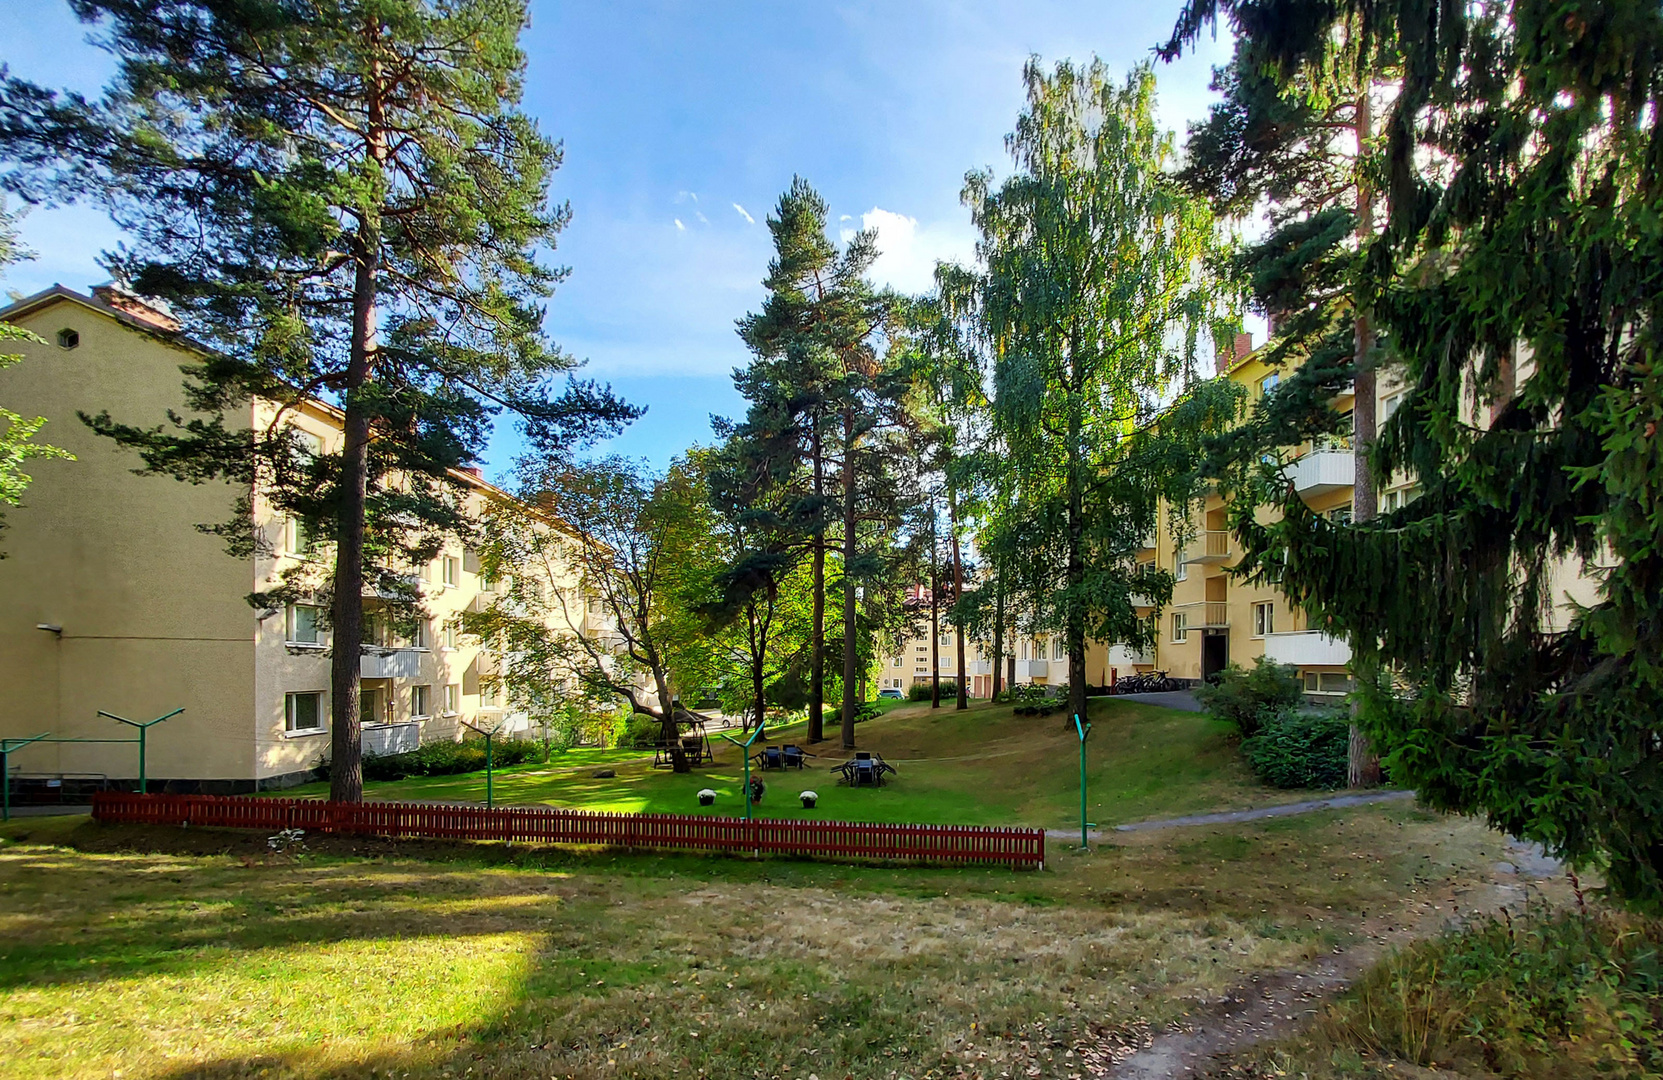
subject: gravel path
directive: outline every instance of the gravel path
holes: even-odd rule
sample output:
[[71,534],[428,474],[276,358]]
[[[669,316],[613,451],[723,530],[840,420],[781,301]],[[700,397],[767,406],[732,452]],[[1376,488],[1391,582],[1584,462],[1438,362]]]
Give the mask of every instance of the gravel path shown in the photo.
[[[1181,827],[1236,823],[1381,802],[1413,799],[1413,791],[1390,790],[1353,795],[1340,795],[1327,798],[1246,810],[1231,811],[1128,823],[1115,826],[1113,831],[1126,832]],[[1059,839],[1078,837],[1078,829],[1053,829],[1046,832],[1048,837]],[[1090,839],[1101,839],[1104,834],[1094,830],[1087,834]]]

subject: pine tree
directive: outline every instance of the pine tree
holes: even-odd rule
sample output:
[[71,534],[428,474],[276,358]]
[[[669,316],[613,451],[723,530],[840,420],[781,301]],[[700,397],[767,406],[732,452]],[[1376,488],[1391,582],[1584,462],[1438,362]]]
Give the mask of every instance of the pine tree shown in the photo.
[[[469,528],[452,498],[453,470],[478,458],[496,413],[515,413],[533,445],[564,449],[574,439],[614,430],[637,414],[593,385],[574,383],[554,397],[548,380],[574,364],[541,336],[542,304],[563,274],[537,260],[568,220],[567,208],[549,202],[548,185],[561,153],[517,107],[525,61],[517,40],[526,19],[525,0],[331,0],[310,4],[222,4],[199,0],[73,0],[78,16],[102,28],[119,70],[102,101],[56,95],[9,77],[0,86],[0,148],[10,160],[3,182],[31,198],[98,197],[134,241],[109,259],[112,271],[134,291],[167,301],[187,332],[217,351],[187,374],[188,401],[202,415],[159,426],[119,422],[107,413],[88,419],[97,430],[139,451],[148,469],[192,480],[229,479],[334,543],[334,566],[328,582],[292,581],[260,603],[309,590],[328,600],[332,633],[331,797],[346,802],[361,799],[358,675],[366,588],[408,614],[417,603],[407,569],[432,557],[441,536]],[[345,441],[339,454],[309,455],[280,417],[303,399],[322,394],[340,405]],[[247,493],[221,532],[238,552],[252,551]],[[253,431],[235,419],[252,398],[280,403],[279,420]]]
[[[1613,894],[1645,908],[1663,906],[1663,578],[1663,382],[1658,365],[1663,227],[1653,209],[1663,184],[1663,11],[1642,3],[1440,5],[1411,0],[1372,4],[1343,0],[1319,11],[1291,0],[1227,3],[1194,2],[1178,27],[1181,41],[1225,14],[1272,75],[1285,84],[1321,67],[1338,33],[1366,45],[1388,43],[1401,58],[1401,87],[1382,119],[1381,175],[1390,215],[1361,262],[1359,287],[1406,374],[1406,396],[1383,426],[1369,465],[1376,480],[1407,473],[1424,489],[1419,499],[1369,522],[1339,529],[1285,495],[1281,521],[1265,527],[1240,517],[1247,564],[1274,576],[1319,624],[1350,635],[1362,660],[1390,674],[1390,683],[1363,683],[1364,723],[1392,775],[1436,807],[1486,816],[1493,825],[1579,865],[1599,865]],[[1572,608],[1554,591],[1579,567],[1598,587],[1597,601]],[[1279,418],[1294,434],[1323,420],[1289,411]]]

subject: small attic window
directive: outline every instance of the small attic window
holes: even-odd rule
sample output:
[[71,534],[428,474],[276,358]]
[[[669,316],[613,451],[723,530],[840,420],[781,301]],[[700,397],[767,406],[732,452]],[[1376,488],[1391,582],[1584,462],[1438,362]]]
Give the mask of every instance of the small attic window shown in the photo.
[[60,347],[67,350],[75,349],[79,344],[79,334],[75,329],[65,328],[59,331],[57,335],[57,342]]

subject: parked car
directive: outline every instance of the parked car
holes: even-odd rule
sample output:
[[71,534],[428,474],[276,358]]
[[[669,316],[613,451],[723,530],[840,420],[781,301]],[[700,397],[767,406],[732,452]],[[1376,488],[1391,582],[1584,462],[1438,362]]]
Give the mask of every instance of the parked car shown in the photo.
[[879,700],[905,700],[906,695],[902,689],[893,687],[880,690],[878,696]]

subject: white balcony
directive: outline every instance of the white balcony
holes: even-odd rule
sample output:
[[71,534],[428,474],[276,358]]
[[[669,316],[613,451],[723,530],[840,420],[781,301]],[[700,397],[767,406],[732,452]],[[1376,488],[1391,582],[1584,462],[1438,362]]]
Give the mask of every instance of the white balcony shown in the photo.
[[1155,552],[1157,544],[1157,535],[1155,530],[1151,529],[1150,531],[1140,538],[1138,550],[1139,554],[1146,552]]
[[1352,451],[1338,448],[1321,448],[1305,455],[1293,463],[1290,469],[1290,478],[1297,494],[1306,498],[1354,488],[1355,463]]
[[1264,639],[1264,654],[1266,658],[1281,664],[1306,667],[1342,666],[1348,664],[1351,658],[1351,650],[1348,642],[1330,637],[1317,630],[1267,634]]
[[1232,554],[1231,534],[1225,530],[1205,530],[1186,551],[1183,562],[1190,564],[1205,564],[1220,563],[1229,559]]
[[992,665],[990,661],[982,660],[967,660],[967,674],[975,676],[987,676],[992,674]]
[[360,678],[414,678],[420,673],[421,651],[412,649],[395,649],[366,652],[360,656]]
[[1154,608],[1156,604],[1152,597],[1144,594],[1130,594],[1128,598],[1131,607],[1135,609],[1144,608]]
[[362,752],[365,757],[376,757],[411,752],[418,748],[420,741],[420,725],[414,722],[390,724],[365,723],[361,730]]
[[1020,680],[1027,679],[1034,680],[1047,678],[1048,673],[1049,661],[1042,660],[1016,660],[1016,678]]
[[1108,648],[1107,659],[1110,666],[1123,669],[1141,665],[1152,665],[1154,661],[1153,653],[1146,651],[1142,652],[1134,650],[1129,646],[1117,644]]

